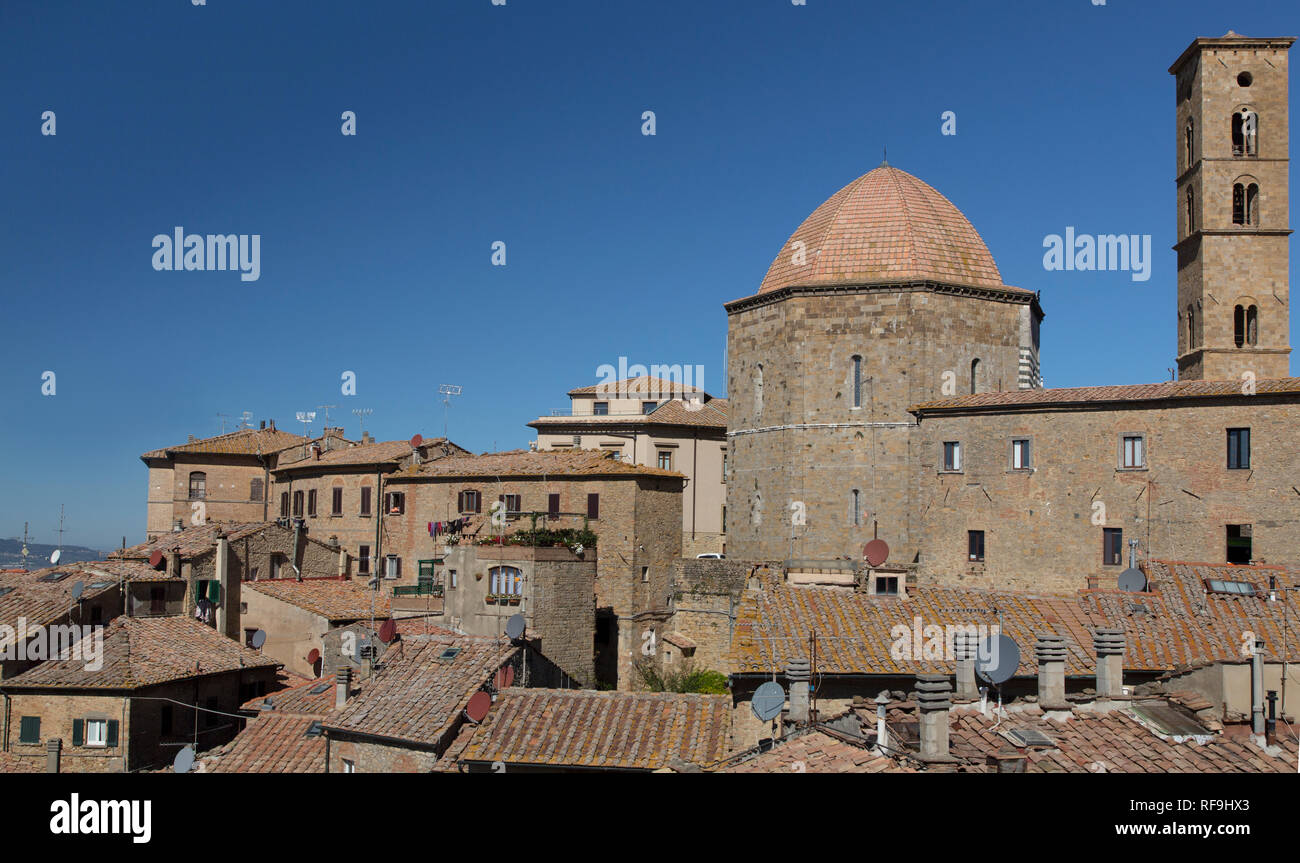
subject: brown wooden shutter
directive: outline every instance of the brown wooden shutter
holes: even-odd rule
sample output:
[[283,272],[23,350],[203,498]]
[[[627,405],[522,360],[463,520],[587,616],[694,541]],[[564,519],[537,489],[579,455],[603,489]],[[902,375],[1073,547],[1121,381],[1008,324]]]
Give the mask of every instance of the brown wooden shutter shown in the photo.
[[599,519],[599,493],[589,493],[587,497],[587,513],[589,519]]

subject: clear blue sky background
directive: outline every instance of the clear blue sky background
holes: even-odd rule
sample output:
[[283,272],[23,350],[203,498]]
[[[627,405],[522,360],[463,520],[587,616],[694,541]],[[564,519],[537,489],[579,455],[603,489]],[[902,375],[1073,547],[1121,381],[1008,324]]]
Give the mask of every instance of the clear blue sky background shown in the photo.
[[[1049,387],[1165,380],[1175,352],[1174,81],[1165,70],[1195,36],[1300,34],[1296,3],[1153,0],[984,2],[723,0],[440,0],[422,3],[185,1],[108,3],[7,0],[0,7],[0,272],[4,312],[0,359],[0,536],[19,536],[27,519],[38,541],[54,541],[60,502],[68,505],[68,542],[110,547],[144,538],[146,475],[140,452],[220,431],[219,413],[249,412],[295,431],[294,411],[333,403],[355,437],[354,407],[374,408],[367,427],[383,439],[442,432],[441,382],[465,386],[451,410],[451,437],[475,451],[526,446],[531,418],[567,406],[566,390],[595,381],[601,363],[701,363],[709,391],[724,394],[725,301],[751,294],[789,234],[825,197],[878,164],[887,144],[890,163],[934,185],[964,211],[985,239],[1009,284],[1043,291],[1043,372]],[[1069,225],[1084,233],[1151,233],[1155,258],[1151,281],[1135,284],[1126,273],[1045,273],[1042,238]],[[232,272],[154,272],[150,239],[179,225],[197,233],[261,233],[261,280],[247,284]],[[508,267],[490,266],[493,241],[508,243]],[[342,371],[357,371],[358,396],[340,395]],[[358,113],[357,137],[339,134],[344,109]],[[57,137],[40,135],[42,111],[57,111]],[[657,112],[658,136],[641,136],[642,111]],[[940,135],[940,114],[957,112],[958,135]],[[41,372],[57,372],[57,396],[41,396]]]

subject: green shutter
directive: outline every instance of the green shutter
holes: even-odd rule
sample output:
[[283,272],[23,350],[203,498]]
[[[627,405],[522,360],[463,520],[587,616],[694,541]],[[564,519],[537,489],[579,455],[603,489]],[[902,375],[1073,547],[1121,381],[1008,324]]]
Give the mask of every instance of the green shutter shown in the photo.
[[84,743],[84,719],[73,719],[73,746],[82,746]]
[[201,600],[204,599],[203,582],[199,580],[194,580],[194,599],[196,603]]
[[116,720],[107,720],[106,743],[107,747],[116,747],[118,744],[119,722]]
[[221,585],[219,581],[215,580],[211,580],[209,583],[208,598],[214,605],[218,605],[220,603],[221,595]]
[[19,743],[26,744],[34,744],[40,742],[40,717],[28,716],[22,716],[20,723],[20,730]]

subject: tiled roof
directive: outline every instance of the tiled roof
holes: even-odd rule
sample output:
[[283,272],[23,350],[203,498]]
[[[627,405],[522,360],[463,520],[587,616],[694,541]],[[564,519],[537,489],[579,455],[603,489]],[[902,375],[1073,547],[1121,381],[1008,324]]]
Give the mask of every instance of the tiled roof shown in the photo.
[[697,387],[668,379],[647,375],[581,387],[570,390],[567,395],[587,395],[608,396],[612,398],[632,398],[646,394],[666,398],[687,393],[704,392]]
[[326,773],[326,739],[322,733],[309,736],[308,731],[319,721],[309,716],[279,714],[268,712],[249,720],[243,730],[231,741],[209,759],[204,759],[204,772],[224,773]]
[[411,466],[393,474],[389,479],[417,479],[421,477],[491,477],[574,476],[653,476],[683,479],[683,474],[647,466],[635,465],[614,459],[611,453],[594,450],[533,451],[515,450],[472,456],[461,456],[442,459]]
[[669,693],[616,692],[511,688],[503,691],[462,754],[460,760],[536,766],[655,770],[676,759],[704,766],[717,763],[730,749],[731,700],[729,696]]
[[[53,567],[27,572],[0,572],[0,624],[17,627],[19,618],[24,618],[29,629],[50,624],[65,616],[76,604],[72,597],[72,587],[80,581],[83,585],[82,601],[89,600],[117,586],[117,577],[95,570],[103,565],[99,563],[80,563],[62,567]],[[65,575],[57,581],[48,582],[40,580],[60,573]]]
[[294,577],[243,582],[241,586],[324,617],[331,622],[362,620],[373,616],[378,620],[388,619],[392,600],[387,593],[373,590],[359,582],[349,579],[327,578],[309,578],[299,581]]
[[[465,636],[454,638],[405,636],[399,641],[400,651],[386,653],[381,670],[368,681],[365,690],[349,702],[341,713],[326,721],[326,727],[338,731],[402,741],[424,747],[437,747],[457,725],[459,716],[471,696],[485,685],[499,669],[514,657],[518,649],[505,640]],[[440,658],[452,648],[459,650],[448,659]]]
[[[291,714],[302,716],[325,716],[332,711],[335,701],[335,686],[337,679],[333,674],[316,679],[312,679],[286,689],[250,699],[240,706],[240,710],[257,713]],[[354,680],[352,688],[358,688]]]
[[161,448],[144,453],[140,459],[165,459],[177,453],[206,454],[265,455],[279,451],[288,447],[306,442],[309,438],[280,430],[269,429],[244,429],[222,435],[197,440],[183,444]]
[[[778,253],[759,289],[759,294],[793,286],[929,281],[988,288],[1004,288],[999,270],[981,237],[962,213],[938,191],[912,175],[883,164],[837,191],[805,220]],[[802,250],[802,264],[795,257]]]
[[1098,713],[1076,710],[1066,719],[1047,719],[1035,704],[1002,716],[985,715],[976,710],[953,709],[949,726],[950,753],[981,772],[992,769],[987,764],[988,756],[1016,747],[1002,732],[1026,727],[1045,734],[1056,746],[1027,748],[1026,772],[1051,773],[1222,773],[1295,772],[1296,746],[1293,738],[1271,755],[1248,741],[1218,734],[1208,743],[1198,743],[1193,739],[1180,743],[1162,738],[1124,709]]
[[732,773],[848,773],[915,772],[906,762],[884,755],[878,755],[864,742],[855,742],[844,736],[816,726],[796,731],[775,742],[771,749],[728,764],[719,772]]
[[[915,638],[908,638],[910,652],[894,658],[895,626],[912,634],[918,617],[922,626],[994,626],[1003,615],[1003,632],[1014,639],[1020,650],[1019,676],[1037,674],[1034,645],[1039,633],[1052,632],[1067,636],[1066,674],[1085,675],[1096,673],[1091,631],[1098,627],[1121,627],[1126,633],[1125,669],[1152,671],[1170,670],[1179,665],[1219,661],[1242,661],[1243,633],[1249,631],[1264,639],[1270,656],[1282,655],[1284,616],[1300,620],[1300,600],[1293,591],[1280,591],[1277,602],[1266,602],[1269,575],[1276,575],[1283,586],[1297,581],[1281,568],[1149,561],[1149,593],[1131,593],[1115,590],[1083,590],[1069,597],[945,587],[909,587],[906,598],[878,597],[831,588],[771,586],[765,591],[747,591],[739,607],[729,669],[733,674],[782,673],[793,658],[806,656],[809,635],[818,633],[818,673],[904,675],[926,672],[954,673],[953,661],[926,657],[924,649],[928,637],[922,629],[921,657],[916,657]],[[1259,596],[1207,594],[1205,578],[1252,582]],[[1287,642],[1292,661],[1300,658],[1300,638]]]
[[[968,410],[975,412],[984,408],[1044,407],[1069,405],[1225,398],[1238,398],[1248,402],[1253,396],[1243,394],[1241,381],[1189,380],[1147,384],[1047,389],[1028,389],[974,394],[924,403],[908,409],[917,414],[953,410]],[[1300,378],[1258,379],[1255,385],[1257,395],[1300,394]]]
[[728,400],[715,398],[702,404],[696,410],[679,400],[665,401],[649,414],[576,415],[541,417],[529,423],[530,427],[541,429],[546,428],[553,433],[563,429],[600,427],[604,426],[643,425],[647,426],[662,425],[714,428],[725,432],[727,422]]
[[[304,459],[289,463],[279,462],[274,472],[292,471],[321,470],[335,467],[395,464],[409,457],[412,452],[409,440],[397,440],[354,445],[321,453],[319,460],[309,455]],[[424,458],[434,459],[443,458],[443,446],[445,439],[441,437],[425,441],[421,448]],[[450,442],[452,455],[468,455],[469,451]]]
[[275,661],[224,636],[204,624],[186,617],[130,618],[121,615],[104,628],[102,667],[96,671],[86,670],[87,658],[47,661],[0,684],[3,689],[29,688],[133,690],[171,681],[250,668],[278,666]]
[[147,560],[156,549],[164,552],[179,551],[183,559],[187,559],[206,553],[215,547],[219,532],[224,532],[225,537],[231,541],[244,538],[274,525],[274,522],[258,522],[235,523],[210,522],[200,526],[189,526],[180,531],[164,533],[154,538],[128,548],[111,552],[108,557]]

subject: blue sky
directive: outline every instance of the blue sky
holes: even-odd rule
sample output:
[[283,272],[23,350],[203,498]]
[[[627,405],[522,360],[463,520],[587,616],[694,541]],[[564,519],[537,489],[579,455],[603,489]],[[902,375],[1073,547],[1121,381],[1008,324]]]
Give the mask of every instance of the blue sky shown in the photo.
[[[1165,380],[1175,352],[1173,61],[1195,36],[1299,34],[1295,3],[1158,1],[882,2],[755,0],[465,0],[410,3],[177,1],[104,4],[7,0],[0,9],[0,270],[5,312],[0,354],[0,536],[20,536],[26,519],[38,541],[54,541],[60,502],[68,507],[68,542],[107,547],[144,538],[146,478],[140,452],[220,431],[219,414],[251,413],[295,431],[294,411],[335,403],[351,437],[358,434],[352,408],[374,408],[366,427],[383,439],[442,432],[441,382],[465,387],[451,409],[451,437],[475,451],[526,446],[531,418],[567,406],[566,390],[594,381],[603,362],[703,364],[707,389],[724,395],[725,302],[753,293],[786,238],[820,202],[882,158],[948,195],[982,234],[1008,283],[1043,292],[1043,373],[1049,387]],[[1042,239],[1071,225],[1082,233],[1151,234],[1155,259],[1150,281],[1134,282],[1127,273],[1044,272]],[[245,283],[236,272],[155,272],[151,239],[180,225],[188,232],[260,234],[261,278]],[[507,267],[491,266],[492,242],[507,243]],[[357,372],[357,396],[340,394],[343,371]],[[341,135],[342,111],[356,111],[357,135]],[[941,114],[956,112],[957,135],[940,135]],[[656,112],[657,135],[641,135],[644,110]],[[56,372],[56,395],[41,395],[43,371]],[[56,136],[40,134],[45,110],[56,112]]]

